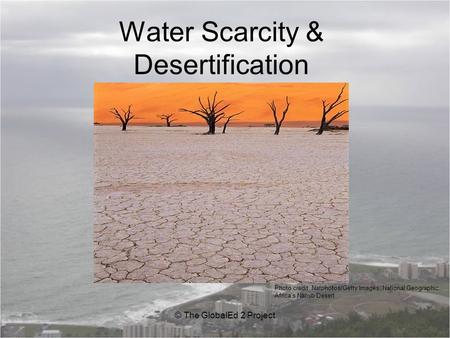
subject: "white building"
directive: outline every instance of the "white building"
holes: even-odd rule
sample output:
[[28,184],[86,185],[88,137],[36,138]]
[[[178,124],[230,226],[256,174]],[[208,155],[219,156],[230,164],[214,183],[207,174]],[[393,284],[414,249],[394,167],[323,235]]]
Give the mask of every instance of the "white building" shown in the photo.
[[399,264],[398,273],[399,277],[403,279],[408,279],[409,277],[409,264],[406,262],[402,262]]
[[62,336],[62,334],[60,330],[52,330],[46,329],[42,331],[40,335],[41,338],[61,338]]
[[401,262],[399,265],[398,274],[400,278],[405,279],[411,279],[411,280],[420,278],[419,277],[419,270],[418,265],[417,263]]
[[413,279],[418,279],[419,277],[419,270],[418,265],[417,263],[413,263],[410,265],[411,279],[415,280]]
[[449,262],[441,262],[443,263],[438,263],[436,264],[435,273],[436,277],[441,278],[448,278],[449,276]]
[[240,314],[243,310],[243,306],[242,303],[235,300],[229,301],[223,300],[219,300],[215,302],[215,312],[222,313],[231,312]]
[[123,329],[123,337],[144,337],[144,326],[140,324],[133,324],[131,325],[126,325]]
[[383,271],[383,275],[388,279],[392,279],[394,277],[395,273],[393,269],[391,268],[385,268]]
[[148,319],[145,323],[139,324],[128,325],[123,328],[123,337],[190,337],[198,337],[200,334],[199,329],[193,326],[189,325],[178,325],[174,323],[163,321],[159,321],[155,319]]
[[264,286],[257,285],[253,285],[241,289],[241,300],[243,305],[259,310],[268,310],[272,305],[273,298],[273,294],[272,290],[268,289]]

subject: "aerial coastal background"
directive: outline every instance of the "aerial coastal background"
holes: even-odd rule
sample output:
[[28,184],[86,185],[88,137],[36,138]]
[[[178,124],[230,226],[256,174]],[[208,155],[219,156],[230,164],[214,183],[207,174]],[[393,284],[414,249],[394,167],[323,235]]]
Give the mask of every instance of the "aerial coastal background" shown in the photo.
[[[405,260],[433,265],[448,258],[448,4],[444,2],[378,3],[349,2],[344,4],[302,3],[258,3],[258,16],[253,4],[242,5],[237,12],[233,3],[197,4],[150,3],[120,4],[106,8],[100,3],[51,3],[2,3],[2,85],[2,133],[2,324],[16,322],[54,322],[117,326],[140,321],[153,312],[224,288],[223,284],[121,285],[94,284],[92,260],[93,186],[93,82],[135,81],[156,82],[162,78],[147,76],[140,78],[132,75],[130,51],[123,49],[116,22],[125,16],[145,15],[189,22],[198,20],[199,13],[214,12],[220,7],[220,16],[244,23],[250,15],[256,22],[273,20],[274,12],[290,21],[303,21],[319,13],[330,38],[326,44],[311,50],[309,82],[345,81],[351,83],[352,93],[350,144],[350,196],[349,261],[396,264]],[[187,77],[167,76],[164,81],[298,81],[297,77]],[[258,53],[261,46],[253,44],[249,46],[232,46],[244,53]],[[163,56],[174,46],[162,44],[154,47],[154,53]],[[340,68],[329,60],[340,60]],[[192,48],[185,53],[195,53],[197,49]]]

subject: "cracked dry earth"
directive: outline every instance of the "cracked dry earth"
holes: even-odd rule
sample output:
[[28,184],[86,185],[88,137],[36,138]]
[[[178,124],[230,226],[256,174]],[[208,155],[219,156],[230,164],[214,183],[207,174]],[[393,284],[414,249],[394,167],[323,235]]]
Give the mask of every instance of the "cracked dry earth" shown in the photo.
[[122,132],[118,126],[95,126],[95,213],[94,238],[95,282],[237,282],[254,283],[277,282],[346,282],[348,275],[348,132],[328,133],[318,136],[304,128],[283,128],[278,136],[274,136],[272,128],[230,128],[226,135],[198,135],[206,129],[199,127],[157,128],[132,126],[128,132]]

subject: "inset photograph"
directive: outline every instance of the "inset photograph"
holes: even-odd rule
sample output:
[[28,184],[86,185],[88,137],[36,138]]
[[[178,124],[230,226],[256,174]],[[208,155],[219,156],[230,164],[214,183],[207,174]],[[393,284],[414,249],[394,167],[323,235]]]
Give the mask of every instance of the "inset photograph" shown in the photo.
[[349,99],[348,83],[96,83],[94,87],[94,158],[95,166],[94,189],[94,282],[254,283],[348,282],[348,159]]

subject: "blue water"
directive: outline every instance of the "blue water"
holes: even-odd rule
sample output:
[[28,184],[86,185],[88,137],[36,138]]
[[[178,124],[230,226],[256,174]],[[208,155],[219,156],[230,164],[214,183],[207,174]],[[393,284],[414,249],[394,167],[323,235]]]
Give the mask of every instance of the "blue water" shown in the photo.
[[113,285],[93,284],[92,239],[92,129],[82,124],[67,124],[57,121],[16,119],[2,121],[2,321],[11,321],[88,323],[117,326],[130,321],[138,321],[156,310],[222,289],[223,285],[198,285],[164,284],[159,285],[129,284]]
[[[174,303],[220,289],[221,285],[189,285],[173,284],[151,285],[93,285],[92,280],[92,130],[90,118],[69,120],[65,117],[55,120],[55,112],[36,114],[7,113],[2,116],[2,315],[5,321],[54,321],[116,325],[132,320],[138,320],[153,311]],[[352,107],[350,143],[350,255],[353,260],[365,261],[398,259],[398,257],[411,257],[424,262],[448,256],[448,109],[376,108]]]
[[448,258],[449,244],[448,240],[449,234],[449,178],[449,155],[448,109],[416,108],[366,108],[353,110],[350,138],[350,252],[353,259],[363,260],[384,259],[388,261],[393,257],[406,257],[425,263],[441,258]]

